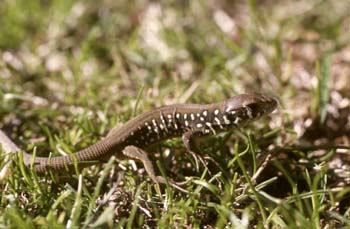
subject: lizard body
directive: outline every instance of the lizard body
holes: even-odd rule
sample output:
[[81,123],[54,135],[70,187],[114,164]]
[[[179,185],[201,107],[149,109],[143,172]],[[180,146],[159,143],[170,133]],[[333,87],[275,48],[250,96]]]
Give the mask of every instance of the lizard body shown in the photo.
[[[151,178],[157,182],[161,181],[155,176],[152,164],[148,158],[144,150],[152,145],[167,139],[182,136],[183,143],[190,152],[196,152],[197,150],[193,140],[194,138],[207,135],[212,135],[235,128],[270,113],[276,108],[277,104],[276,100],[268,96],[254,93],[255,94],[242,94],[220,102],[208,104],[178,104],[160,107],[142,114],[129,121],[118,129],[111,132],[107,137],[92,145],[75,153],[74,155],[60,156],[50,158],[44,157],[36,157],[34,160],[33,168],[40,173],[50,170],[59,171],[73,165],[75,160],[79,163],[89,161],[104,161],[114,154],[118,157],[125,156],[141,160]],[[32,156],[24,151],[24,164],[29,167]]]

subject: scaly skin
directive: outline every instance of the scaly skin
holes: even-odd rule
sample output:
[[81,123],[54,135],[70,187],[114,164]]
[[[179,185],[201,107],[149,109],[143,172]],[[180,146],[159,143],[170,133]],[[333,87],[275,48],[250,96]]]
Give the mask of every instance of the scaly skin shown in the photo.
[[[58,171],[62,170],[73,165],[75,160],[78,164],[90,161],[104,161],[113,155],[120,158],[126,156],[138,159],[142,161],[152,179],[156,180],[152,167],[148,158],[143,150],[154,144],[167,139],[182,136],[183,142],[190,152],[195,152],[196,147],[192,143],[193,138],[200,136],[217,134],[217,133],[230,130],[270,113],[276,108],[277,104],[276,100],[265,95],[257,94],[243,94],[231,98],[221,102],[209,104],[178,104],[161,107],[142,114],[129,121],[118,129],[111,132],[107,137],[96,143],[72,155],[49,158],[43,157],[36,157],[34,161],[33,168],[39,173],[44,172],[49,170]],[[3,146],[8,148],[11,143],[5,139],[0,131],[0,142]],[[24,162],[26,166],[30,167],[31,155],[24,152]],[[12,151],[16,149],[12,147]]]

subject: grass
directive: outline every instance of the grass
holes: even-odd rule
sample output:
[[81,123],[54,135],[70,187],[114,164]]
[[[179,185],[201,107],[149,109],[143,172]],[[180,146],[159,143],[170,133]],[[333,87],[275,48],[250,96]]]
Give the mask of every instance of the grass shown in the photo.
[[[349,118],[350,97],[349,60],[349,1],[249,1],[245,2],[215,1],[212,5],[204,1],[150,3],[146,1],[57,1],[34,1],[28,2],[4,0],[0,4],[0,89],[0,126],[23,150],[40,155],[71,153],[97,142],[115,126],[139,114],[158,106],[175,103],[211,103],[247,91],[265,92],[279,99],[279,109],[271,115],[240,129],[203,140],[199,146],[208,165],[196,167],[195,160],[187,153],[179,139],[170,140],[153,149],[151,155],[159,174],[178,181],[188,180],[185,193],[166,185],[157,186],[148,178],[140,164],[125,160],[116,162],[113,157],[106,165],[93,166],[72,174],[54,174],[38,175],[23,166],[20,154],[11,154],[11,175],[1,181],[0,216],[0,228],[85,228],[89,227],[104,228],[170,227],[217,228],[284,227],[299,228],[350,227],[349,144],[350,129]],[[1,152],[0,169],[6,164],[7,153]]]

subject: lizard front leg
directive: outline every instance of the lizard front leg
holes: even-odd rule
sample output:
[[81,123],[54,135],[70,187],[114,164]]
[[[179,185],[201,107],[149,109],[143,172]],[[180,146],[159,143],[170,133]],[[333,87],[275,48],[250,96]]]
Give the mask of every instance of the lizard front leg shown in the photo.
[[182,141],[186,148],[191,154],[195,160],[196,164],[196,168],[198,169],[199,167],[198,162],[198,158],[205,167],[206,165],[206,164],[201,156],[201,153],[196,142],[196,138],[202,135],[202,132],[196,131],[190,131],[192,130],[185,132],[182,136]]

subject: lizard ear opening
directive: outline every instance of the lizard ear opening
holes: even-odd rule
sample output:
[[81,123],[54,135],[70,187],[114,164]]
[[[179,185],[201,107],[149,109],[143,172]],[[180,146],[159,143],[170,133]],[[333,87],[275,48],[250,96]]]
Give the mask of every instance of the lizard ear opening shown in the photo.
[[261,106],[257,103],[252,103],[247,105],[246,105],[253,117],[257,117],[261,115],[263,113],[261,109]]

